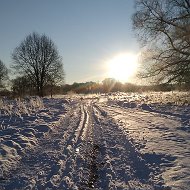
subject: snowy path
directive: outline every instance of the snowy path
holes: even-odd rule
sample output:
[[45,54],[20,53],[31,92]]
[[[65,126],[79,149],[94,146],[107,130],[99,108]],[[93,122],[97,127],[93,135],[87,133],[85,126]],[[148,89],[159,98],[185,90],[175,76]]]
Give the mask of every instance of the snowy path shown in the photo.
[[[19,163],[17,169],[10,172],[7,178],[0,181],[0,189],[64,189],[86,190],[90,189],[101,190],[169,190],[173,185],[175,190],[176,190],[185,183],[184,189],[188,187],[189,179],[188,167],[189,159],[189,154],[188,147],[190,142],[182,135],[188,135],[181,133],[177,134],[174,128],[167,126],[178,126],[180,122],[168,117],[162,117],[161,115],[137,110],[127,110],[117,106],[110,106],[100,102],[96,99],[86,99],[82,101],[75,101],[71,108],[59,121],[54,127],[51,132],[40,138],[38,144],[34,150],[28,150]],[[177,156],[184,155],[184,151],[186,155],[186,159],[181,156],[181,163],[187,163],[183,169],[183,171],[179,169],[179,161]],[[183,182],[180,185],[183,175],[180,175],[181,179],[177,179],[178,172],[184,172]],[[177,182],[174,186],[174,178]],[[181,150],[177,147],[181,145]],[[171,150],[176,150],[173,154]],[[171,140],[173,134],[173,141]]]
[[99,167],[99,171],[100,179],[97,184],[98,188],[96,189],[148,189],[155,189],[155,184],[151,180],[149,175],[150,173],[150,169],[146,164],[141,158],[135,147],[129,142],[125,133],[112,118],[108,116],[106,112],[96,105],[94,108],[94,114],[96,119],[96,123],[94,128],[95,134],[96,132],[95,139],[96,143],[98,143],[100,151],[99,153],[98,162],[99,163],[103,164],[103,167]]
[[148,163],[151,176],[152,174],[152,180],[158,184],[163,183],[163,179],[166,186],[173,188],[172,190],[190,189],[190,135],[188,131],[183,129],[187,129],[190,127],[186,124],[188,120],[184,123],[183,119],[177,117],[171,116],[172,114],[161,112],[144,111],[137,109],[125,109],[118,106],[112,105],[110,106],[106,105],[101,106],[109,113],[110,117],[114,118],[115,122],[119,123],[120,128],[127,134],[127,138],[136,148],[140,154],[143,159]]

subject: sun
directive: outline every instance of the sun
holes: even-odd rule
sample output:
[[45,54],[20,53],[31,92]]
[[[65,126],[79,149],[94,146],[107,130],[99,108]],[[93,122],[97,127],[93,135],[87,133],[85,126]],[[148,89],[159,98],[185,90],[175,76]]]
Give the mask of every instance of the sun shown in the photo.
[[114,58],[107,62],[108,66],[108,76],[112,78],[114,78],[122,82],[127,82],[136,74],[138,66],[138,55],[132,54],[133,53],[130,53],[126,54],[120,54],[114,57]]

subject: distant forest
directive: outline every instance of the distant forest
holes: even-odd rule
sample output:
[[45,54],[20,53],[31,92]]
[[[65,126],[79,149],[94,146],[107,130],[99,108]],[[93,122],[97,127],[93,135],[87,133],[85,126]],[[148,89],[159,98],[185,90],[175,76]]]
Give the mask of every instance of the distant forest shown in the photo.
[[[105,78],[101,83],[93,82],[78,83],[76,82],[72,84],[66,84],[58,86],[56,85],[49,85],[45,86],[44,92],[44,96],[52,96],[58,94],[64,94],[62,95],[70,94],[68,95],[77,94],[91,94],[116,92],[120,91],[121,92],[135,92],[156,91],[168,91],[181,90],[186,91],[190,90],[190,86],[185,84],[181,85],[177,84],[168,84],[150,85],[144,86],[146,85],[137,85],[130,83],[124,83],[124,84],[112,78]],[[13,84],[12,89],[10,90],[3,90],[0,92],[0,96],[7,96],[15,98],[17,97],[32,96],[36,95],[36,88],[30,84],[23,80],[20,80]]]

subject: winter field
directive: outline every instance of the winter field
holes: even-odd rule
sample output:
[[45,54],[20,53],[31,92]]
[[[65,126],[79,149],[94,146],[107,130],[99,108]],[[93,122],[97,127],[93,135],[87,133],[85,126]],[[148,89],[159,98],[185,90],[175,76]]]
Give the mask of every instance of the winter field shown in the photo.
[[31,97],[20,100],[12,100],[4,99],[0,100],[0,190],[24,189],[26,190],[33,189],[37,190],[50,189],[86,190],[90,189],[105,190],[190,190],[190,93],[186,92],[170,92],[166,93],[156,92],[151,92],[147,93],[114,93],[82,96],[82,95],[63,96],[52,98],[45,98]]

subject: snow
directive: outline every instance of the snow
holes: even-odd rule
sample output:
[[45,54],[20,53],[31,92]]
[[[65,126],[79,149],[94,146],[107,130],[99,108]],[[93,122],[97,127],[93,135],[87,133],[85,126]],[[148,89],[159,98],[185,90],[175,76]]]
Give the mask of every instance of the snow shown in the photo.
[[105,94],[80,96],[78,95],[58,96],[54,98],[50,98],[28,97],[22,100],[9,100],[5,98],[0,101],[0,189],[74,189],[78,190],[83,189],[93,189],[102,190],[107,189],[162,190],[167,190],[190,189],[190,94],[187,92],[170,92],[163,93],[159,92],[139,93],[118,93]]

